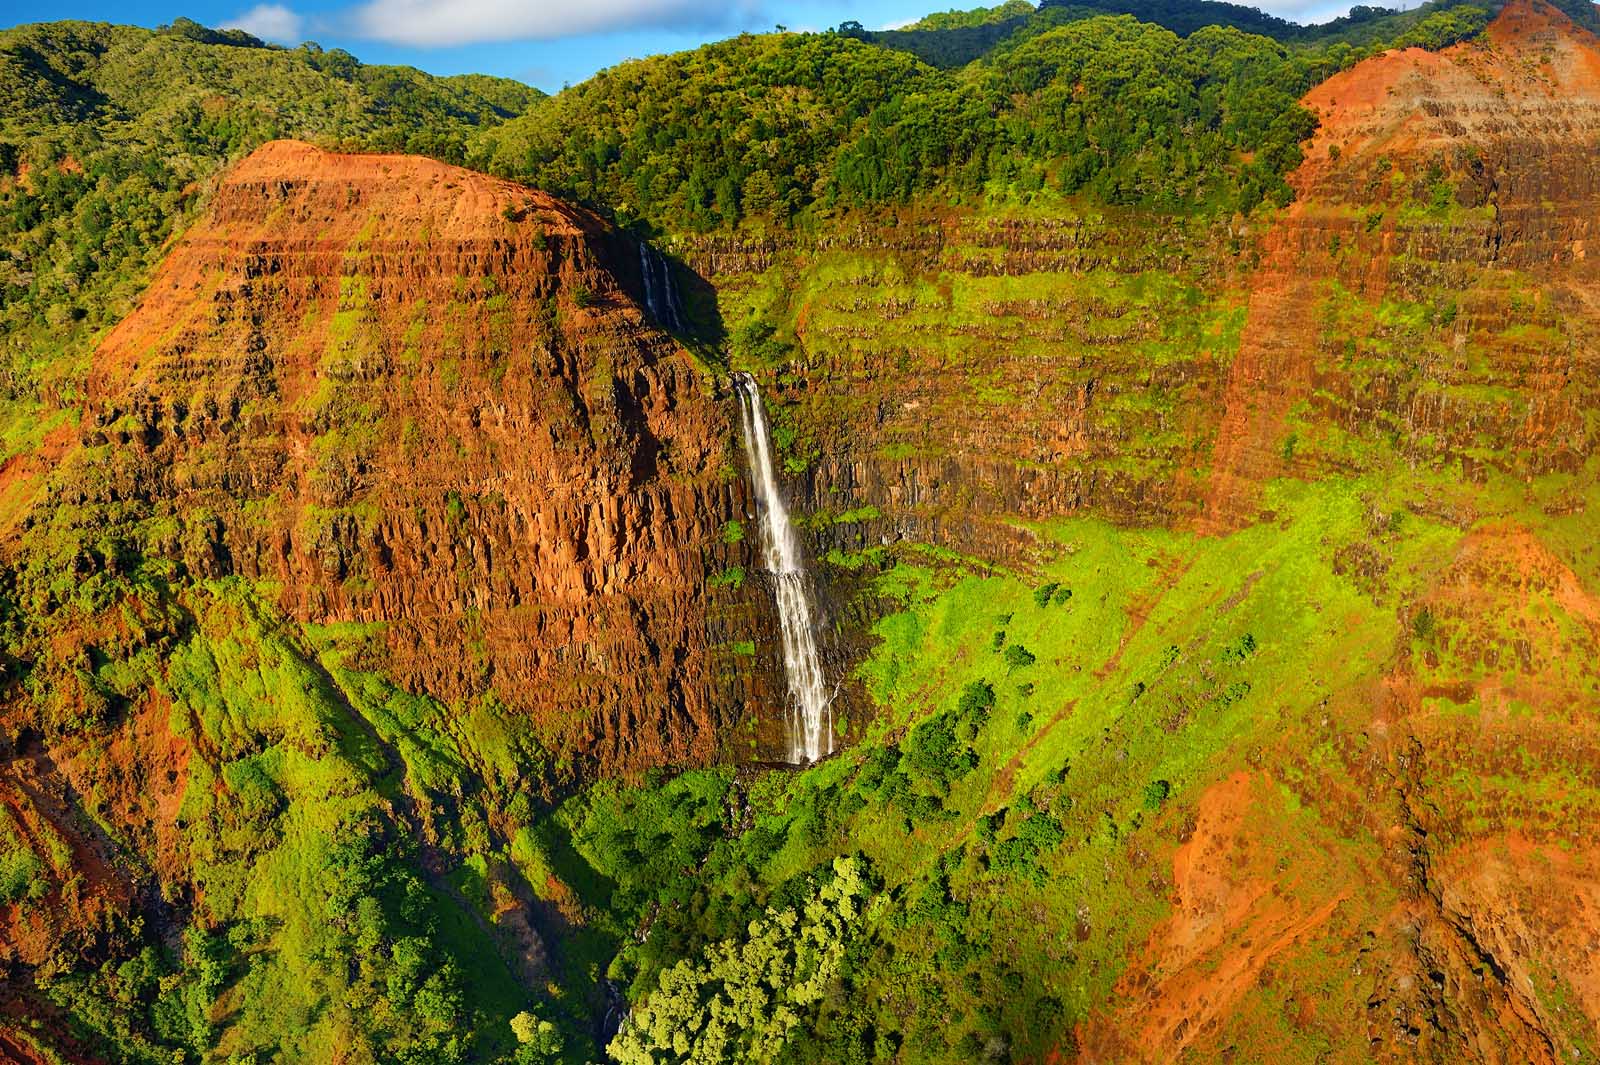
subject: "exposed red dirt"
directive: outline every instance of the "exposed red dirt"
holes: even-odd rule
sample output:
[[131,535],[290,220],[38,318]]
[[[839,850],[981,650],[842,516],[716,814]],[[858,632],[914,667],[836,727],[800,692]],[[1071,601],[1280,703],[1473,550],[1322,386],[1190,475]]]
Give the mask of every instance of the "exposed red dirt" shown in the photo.
[[86,948],[127,909],[134,891],[130,880],[115,867],[116,855],[96,827],[84,816],[67,783],[41,746],[32,745],[0,767],[0,806],[20,834],[22,843],[42,861],[38,882],[45,887],[43,896],[0,906],[0,968],[9,963],[41,965],[60,952]]
[[[1263,263],[1250,295],[1245,330],[1230,372],[1212,458],[1212,475],[1198,529],[1210,535],[1237,529],[1255,520],[1260,483],[1287,471],[1282,449],[1284,416],[1309,388],[1316,321],[1317,274],[1303,260],[1301,249],[1282,228],[1263,238]],[[1290,208],[1290,221],[1297,218],[1300,207]]]
[[[1514,0],[1497,17],[1484,36],[1433,54],[1418,48],[1390,52],[1363,62],[1317,86],[1303,102],[1319,116],[1321,126],[1294,181],[1302,195],[1326,201],[1347,192],[1350,178],[1385,158],[1399,167],[1437,151],[1452,153],[1468,143],[1502,166],[1512,160],[1493,158],[1515,145],[1546,146],[1566,154],[1586,150],[1600,126],[1600,41],[1553,7],[1538,0]],[[1532,190],[1523,182],[1541,181],[1549,189],[1564,182],[1593,180],[1590,175],[1506,167],[1496,175],[1501,197],[1526,199]]]
[[1097,1017],[1079,1030],[1084,1062],[1170,1061],[1198,1040],[1210,1038],[1279,953],[1295,950],[1328,919],[1350,892],[1341,882],[1326,883],[1312,896],[1288,888],[1303,886],[1317,855],[1305,854],[1303,868],[1285,871],[1277,843],[1264,843],[1257,835],[1264,823],[1252,816],[1255,789],[1272,786],[1268,780],[1241,771],[1210,788],[1201,799],[1192,836],[1178,848],[1173,860],[1174,912],[1153,934],[1116,989],[1122,1005],[1108,1016]]

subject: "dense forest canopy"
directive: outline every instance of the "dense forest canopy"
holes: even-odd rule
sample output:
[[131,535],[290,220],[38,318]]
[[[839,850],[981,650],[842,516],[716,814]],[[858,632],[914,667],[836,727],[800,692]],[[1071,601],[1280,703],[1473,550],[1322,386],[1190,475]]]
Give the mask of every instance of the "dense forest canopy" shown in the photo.
[[[1444,4],[1406,14],[1368,11],[1312,46],[1268,37],[1293,25],[1249,9],[1256,22],[1197,29],[1187,20],[1154,16],[1227,5],[1183,2],[1134,15],[1106,15],[1103,6],[1050,6],[1030,15],[1009,4],[962,15],[932,16],[917,33],[971,42],[970,33],[999,27],[1004,33],[983,41],[984,54],[957,69],[943,69],[852,23],[826,34],[745,35],[694,51],[633,62],[608,70],[477,139],[473,163],[673,232],[784,224],[812,214],[904,204],[925,193],[966,204],[1082,194],[1104,203],[1184,211],[1244,211],[1289,200],[1285,176],[1300,159],[1298,146],[1314,126],[1297,99],[1316,82],[1385,46],[1416,44],[1438,49],[1479,31],[1488,21],[1483,7]],[[1343,30],[1372,23],[1390,36],[1353,45]]]
[[902,28],[908,30],[946,30],[1005,22],[1015,18],[1031,16],[1035,11],[1035,5],[1027,0],[1009,0],[993,7],[964,10],[953,9],[943,12],[932,13],[913,23]]

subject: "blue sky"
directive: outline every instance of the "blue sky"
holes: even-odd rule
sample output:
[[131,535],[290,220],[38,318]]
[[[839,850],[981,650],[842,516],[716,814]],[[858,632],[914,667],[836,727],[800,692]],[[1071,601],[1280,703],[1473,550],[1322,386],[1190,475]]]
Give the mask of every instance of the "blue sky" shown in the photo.
[[[33,0],[0,0],[0,26],[41,19],[72,18],[156,26],[183,15],[212,26],[237,25],[271,41],[292,45],[311,39],[329,48],[342,47],[368,63],[405,63],[435,74],[478,72],[514,77],[552,92],[624,59],[689,48],[745,30],[770,30],[779,23],[794,29],[823,29],[852,18],[873,29],[898,25],[951,5],[951,0],[299,0],[51,0],[46,7]],[[1261,6],[1299,21],[1329,17],[1348,7],[1323,0],[1269,0]],[[963,8],[1000,0],[970,0]]]

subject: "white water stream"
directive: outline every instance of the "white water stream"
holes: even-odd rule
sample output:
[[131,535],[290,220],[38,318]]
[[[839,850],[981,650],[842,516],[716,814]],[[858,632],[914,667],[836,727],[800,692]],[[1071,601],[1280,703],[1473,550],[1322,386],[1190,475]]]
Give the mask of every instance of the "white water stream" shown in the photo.
[[775,475],[769,431],[757,383],[749,375],[735,374],[731,382],[739,397],[745,447],[758,506],[764,562],[773,577],[785,671],[789,690],[789,761],[799,764],[814,762],[833,752],[833,716],[815,639],[814,612],[808,576]]
[[656,322],[670,330],[681,331],[682,323],[678,308],[678,298],[670,266],[660,252],[644,241],[639,241],[641,277],[647,308]]

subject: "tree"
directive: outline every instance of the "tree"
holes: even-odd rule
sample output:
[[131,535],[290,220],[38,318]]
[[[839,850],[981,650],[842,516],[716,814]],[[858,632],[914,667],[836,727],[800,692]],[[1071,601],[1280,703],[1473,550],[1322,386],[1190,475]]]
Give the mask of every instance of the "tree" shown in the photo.
[[697,1065],[773,1061],[806,1023],[840,975],[847,947],[866,921],[872,895],[862,858],[843,857],[833,860],[830,876],[791,909],[770,909],[749,925],[745,936],[713,943],[698,960],[685,959],[663,973],[655,989],[638,1005],[607,1051],[620,1065],[657,1065],[689,1061]]
[[1008,667],[1013,669],[1031,666],[1036,660],[1036,656],[1022,645],[1013,643],[1005,648],[1003,659]]
[[540,1065],[558,1060],[565,1046],[564,1038],[556,1025],[530,1010],[523,1010],[511,1018],[510,1026],[518,1042],[518,1048],[513,1059],[518,1065]]
[[771,174],[766,169],[758,169],[750,174],[746,180],[743,193],[743,211],[746,218],[770,219],[779,202],[779,192]]

